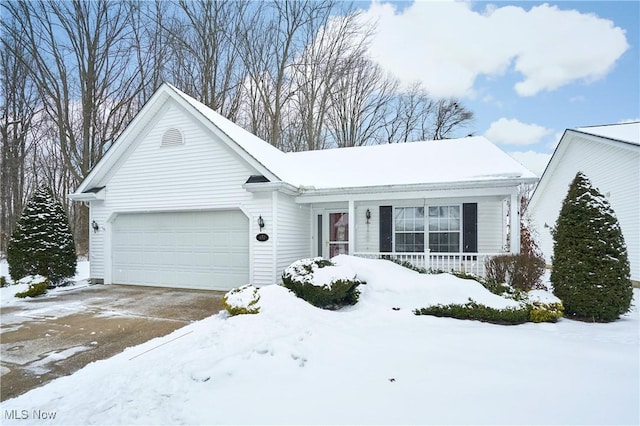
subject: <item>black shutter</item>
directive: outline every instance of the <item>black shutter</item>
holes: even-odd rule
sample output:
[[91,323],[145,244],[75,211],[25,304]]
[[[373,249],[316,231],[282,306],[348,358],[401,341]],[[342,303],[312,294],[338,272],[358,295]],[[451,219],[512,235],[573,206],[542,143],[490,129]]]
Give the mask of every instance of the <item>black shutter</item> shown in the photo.
[[477,253],[477,203],[463,203],[463,252],[470,253]]
[[380,226],[379,227],[380,233],[379,248],[380,252],[393,252],[392,241],[392,223],[393,217],[392,210],[392,206],[380,206],[379,209]]

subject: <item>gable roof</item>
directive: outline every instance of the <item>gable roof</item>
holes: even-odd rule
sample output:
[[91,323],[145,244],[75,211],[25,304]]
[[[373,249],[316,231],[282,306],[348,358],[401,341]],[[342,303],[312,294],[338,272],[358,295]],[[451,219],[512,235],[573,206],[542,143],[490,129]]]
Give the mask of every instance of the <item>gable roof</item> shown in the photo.
[[602,137],[612,140],[638,145],[640,145],[640,122],[630,122],[628,123],[613,124],[607,125],[582,127],[575,130],[580,132]]
[[150,119],[169,98],[173,99],[188,112],[201,121],[235,151],[266,176],[269,182],[279,181],[297,188],[334,189],[382,186],[482,182],[509,182],[514,184],[538,181],[535,175],[485,138],[480,136],[448,140],[391,144],[290,153],[284,153],[168,83],[164,83],[144,106],[110,149],[70,197],[74,199],[84,199],[91,188],[104,185],[117,164],[125,159],[139,134]]

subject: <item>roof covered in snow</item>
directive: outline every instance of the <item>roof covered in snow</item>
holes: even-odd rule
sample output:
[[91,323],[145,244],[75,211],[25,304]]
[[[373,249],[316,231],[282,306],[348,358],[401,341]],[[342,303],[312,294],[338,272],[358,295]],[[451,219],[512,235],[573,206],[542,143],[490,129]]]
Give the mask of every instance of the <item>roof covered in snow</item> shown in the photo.
[[[166,82],[155,93],[105,156],[77,189],[72,198],[78,198],[82,192],[94,186],[104,186],[115,165],[124,161],[132,143],[136,140],[136,129],[141,128],[167,99],[172,98],[208,125],[234,150],[265,175],[266,185],[274,183],[278,180],[290,186],[295,192],[302,189],[339,190],[347,188],[395,187],[401,185],[429,185],[465,183],[494,183],[516,185],[520,183],[537,181],[537,176],[482,136],[470,137],[459,139],[392,144],[291,153],[285,153]],[[253,186],[261,183],[247,182]]]
[[411,185],[425,183],[444,183],[495,180],[499,179],[536,178],[534,174],[483,137],[478,136],[458,139],[391,144],[290,153],[286,155],[291,161],[301,184],[319,188],[397,185]]
[[534,174],[486,139],[480,136],[457,139],[368,146],[287,153],[281,151],[169,84],[172,89],[245,150],[249,154],[282,180],[295,186],[305,186],[319,188],[334,188],[399,185],[480,181],[502,179],[537,178]]
[[630,122],[628,123],[582,127],[576,129],[577,131],[624,142],[640,145],[640,122]]

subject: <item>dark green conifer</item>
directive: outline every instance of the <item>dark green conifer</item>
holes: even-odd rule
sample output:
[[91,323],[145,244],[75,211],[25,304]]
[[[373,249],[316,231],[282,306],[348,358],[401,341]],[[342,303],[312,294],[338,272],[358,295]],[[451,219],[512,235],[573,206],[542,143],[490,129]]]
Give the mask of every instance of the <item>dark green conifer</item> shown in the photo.
[[41,185],[35,192],[25,207],[8,244],[7,253],[7,260],[9,267],[9,273],[14,281],[18,280],[28,275],[41,275],[47,277],[53,285],[58,285],[66,278],[73,277],[76,269],[77,259],[74,241],[70,228],[67,216],[62,206],[49,188]]
[[561,209],[558,219],[552,233],[554,240],[553,267],[550,278],[554,288],[554,294],[563,301],[566,317],[602,322],[613,321],[629,310],[633,294],[630,278],[630,268],[627,251],[622,232],[616,216],[607,199],[595,188],[583,173],[578,172],[570,187]]

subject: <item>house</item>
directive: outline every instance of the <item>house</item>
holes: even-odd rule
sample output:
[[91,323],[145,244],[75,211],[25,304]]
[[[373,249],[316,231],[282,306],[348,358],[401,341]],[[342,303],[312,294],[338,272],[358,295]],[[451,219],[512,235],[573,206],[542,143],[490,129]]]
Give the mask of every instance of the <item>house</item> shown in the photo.
[[[517,226],[518,186],[538,181],[536,176],[481,136],[425,143],[395,144],[294,153],[284,153],[166,83],[159,88],[70,198],[90,205],[90,276],[95,282],[224,290],[248,283],[260,286],[278,282],[284,268],[297,259],[318,255],[328,257],[343,253],[372,257],[393,256],[429,268],[445,270],[460,269],[481,274],[486,256],[504,251],[508,215],[513,226]],[[512,251],[519,250],[519,232],[511,241]]]
[[637,286],[640,282],[640,122],[567,129],[564,133],[549,162],[529,203],[528,211],[540,236],[540,245],[547,263],[551,263],[553,252],[553,239],[550,231],[555,225],[563,201],[567,194],[569,186],[578,171],[582,171],[609,201],[619,221],[627,247],[631,269],[631,278]]

